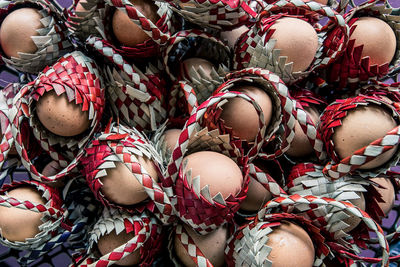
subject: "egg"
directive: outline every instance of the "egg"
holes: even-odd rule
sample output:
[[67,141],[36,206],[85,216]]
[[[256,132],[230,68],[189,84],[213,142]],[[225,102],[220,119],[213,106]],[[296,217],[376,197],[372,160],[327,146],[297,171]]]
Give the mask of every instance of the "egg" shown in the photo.
[[[314,150],[306,134],[305,134],[298,121],[296,121],[294,131],[295,129],[295,135],[290,147],[286,152],[287,155],[294,157],[303,157],[311,154]],[[308,114],[316,127],[319,122],[319,115],[320,115],[317,109],[313,107],[304,107],[304,109]]]
[[[142,43],[151,38],[151,37],[142,30],[140,26],[131,21],[127,14],[117,9],[113,15],[112,22],[112,26],[113,32],[116,38],[121,44],[125,46],[132,47]],[[157,14],[158,7],[154,3],[153,1],[139,0],[133,0],[135,1],[130,1],[135,7],[138,11],[142,13],[148,19],[155,24],[159,20],[159,16]]]
[[[211,263],[215,267],[223,267],[225,262],[224,257],[224,252],[227,240],[228,234],[227,228],[224,226],[220,227],[211,233],[206,235],[202,235],[198,234],[188,226],[186,225],[183,226],[189,235],[193,240],[197,246]],[[177,236],[175,234],[174,241],[174,250],[176,255],[183,264],[187,267],[193,267],[197,266],[194,262],[190,257]]]
[[[141,202],[148,198],[148,195],[142,185],[123,162],[115,162],[116,167],[114,168],[106,169],[107,176],[100,178],[103,185],[101,188],[101,191],[106,199],[117,204],[124,205],[133,205]],[[158,179],[158,174],[156,168],[151,160],[147,158],[143,157],[138,157],[139,162],[148,173],[150,177],[157,181]]]
[[47,92],[40,97],[36,104],[36,113],[39,120],[46,129],[55,134],[61,136],[69,137],[81,134],[87,129],[89,128],[90,123],[88,111],[82,111],[81,105],[78,105],[73,102],[69,102],[66,94],[57,95],[54,90]]
[[[45,176],[48,177],[53,176],[57,174],[63,169],[58,162],[57,162],[53,160],[47,164],[46,164],[41,173]],[[63,181],[63,179],[57,179],[54,181],[50,183],[52,184],[47,183],[47,184],[53,186],[51,187],[55,187],[59,188],[64,186],[65,184]]]
[[321,4],[326,5],[328,4],[328,0],[304,0],[305,4],[307,2],[316,2]]
[[[220,117],[222,120],[225,126],[232,129],[233,136],[240,138],[241,140],[245,140],[250,142],[254,141],[259,130],[259,117],[253,105],[249,102],[241,98],[237,97],[228,100],[228,102],[222,106],[222,112]],[[252,85],[240,85],[230,89],[230,91],[236,91],[244,93],[250,96],[259,104],[263,112],[265,124],[268,126],[272,116],[273,108],[271,99],[267,93],[260,88]]]
[[382,186],[384,188],[380,188],[374,185],[375,189],[379,192],[383,200],[383,202],[378,202],[379,206],[382,210],[386,217],[387,216],[394,206],[395,196],[395,190],[393,185],[389,178],[379,177],[368,179]]
[[[347,233],[351,231],[357,227],[361,221],[361,219],[347,212],[345,212],[346,214],[350,216],[350,217],[344,220],[343,220],[346,224],[350,225],[349,226],[342,230]],[[365,197],[364,197],[363,193],[357,193],[357,195],[361,198],[349,200],[355,206],[356,206],[362,210],[365,211],[366,207]]]
[[180,65],[180,73],[183,78],[185,78],[191,82],[192,78],[190,74],[190,71],[193,67],[195,71],[199,72],[200,67],[204,72],[207,78],[211,80],[211,73],[213,69],[215,67],[211,62],[207,60],[202,58],[198,58],[194,57],[195,58],[189,58],[182,61]]
[[272,197],[270,191],[266,189],[263,185],[253,178],[251,176],[249,184],[247,195],[244,201],[240,204],[240,208],[241,210],[250,211],[257,211],[262,208],[267,201],[269,201]]
[[[351,155],[357,150],[380,138],[384,137],[386,133],[396,127],[397,124],[389,112],[377,105],[370,105],[366,106],[359,106],[353,110],[348,111],[347,116],[342,119],[342,125],[335,128],[332,138],[335,147],[335,151],[340,159],[343,159]],[[397,145],[395,147],[387,151],[373,160],[360,167],[360,169],[370,169],[375,168],[385,163],[393,156],[397,149]]]
[[369,56],[371,65],[380,65],[391,62],[395,54],[396,50],[396,37],[394,32],[390,26],[387,23],[380,19],[372,17],[360,17],[353,25],[352,27],[356,27],[350,36],[350,40],[355,40],[355,47],[363,45],[363,48],[361,58]]
[[221,40],[228,44],[229,47],[232,48],[234,47],[237,41],[241,35],[249,30],[249,29],[247,26],[243,25],[240,27],[236,28],[232,30],[226,31],[222,31],[220,37]]
[[276,39],[275,47],[273,48],[281,50],[280,56],[287,56],[287,63],[293,62],[293,67],[292,72],[299,72],[307,70],[314,58],[319,45],[317,33],[311,25],[303,20],[295,18],[282,18],[277,20],[270,28],[275,30],[270,39]]
[[30,36],[37,36],[39,35],[37,31],[43,27],[41,21],[42,17],[38,10],[34,8],[21,8],[12,12],[6,16],[0,27],[0,44],[2,49],[7,57],[14,57],[19,58],[18,52],[34,54],[37,50],[37,47]]
[[52,161],[47,164],[46,165],[42,171],[42,174],[46,176],[52,176],[57,174],[58,172],[62,170],[62,168],[56,161]]
[[272,263],[272,267],[309,267],[313,266],[315,255],[315,251],[313,243],[307,232],[301,227],[293,223],[285,221],[282,221],[280,226],[274,227],[272,232],[268,236],[267,246],[272,247],[268,258]]
[[[43,215],[43,213],[36,212],[28,210],[25,210],[13,207],[9,208],[8,207],[0,206],[0,228],[2,237],[10,241],[17,241],[24,242],[28,238],[33,238],[40,232],[39,227],[42,223],[41,219]],[[29,201],[35,204],[45,204],[46,202],[41,196],[39,192],[32,187],[26,186],[22,186],[8,191],[7,196],[15,198],[21,201]]]
[[181,131],[180,129],[169,129],[168,131],[167,129],[163,135],[164,137],[164,141],[166,145],[167,151],[168,149],[171,153],[177,144]]
[[219,193],[226,199],[230,195],[235,196],[241,191],[243,180],[243,176],[240,168],[233,160],[223,154],[211,151],[199,151],[191,154],[185,157],[183,161],[187,161],[186,171],[187,170],[191,169],[192,173],[192,177],[200,176],[200,185],[201,189],[208,184],[209,187],[211,198]]
[[[126,233],[124,230],[117,235],[114,229],[111,233],[105,235],[100,237],[97,244],[98,249],[101,255],[105,255],[111,252],[116,248],[126,243],[130,240],[135,237],[134,232]],[[124,258],[120,260],[115,263],[119,266],[130,266],[141,263],[140,262],[141,257],[140,252],[140,248]]]

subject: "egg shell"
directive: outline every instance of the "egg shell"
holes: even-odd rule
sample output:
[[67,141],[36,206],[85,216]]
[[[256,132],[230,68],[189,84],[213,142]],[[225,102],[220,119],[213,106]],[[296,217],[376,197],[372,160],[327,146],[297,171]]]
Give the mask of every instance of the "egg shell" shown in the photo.
[[[148,198],[148,195],[145,190],[143,186],[126,166],[121,162],[115,162],[116,167],[114,168],[106,169],[107,176],[100,178],[103,185],[101,188],[101,192],[102,192],[106,199],[120,205],[133,205],[141,202]],[[158,174],[156,169],[151,160],[143,157],[138,157],[139,162],[153,179],[158,180]]]
[[249,183],[247,195],[244,201],[240,204],[240,208],[241,210],[250,211],[256,211],[262,208],[266,202],[270,200],[272,197],[271,193],[260,183],[258,181],[251,177]]
[[[361,221],[361,219],[347,212],[345,213],[350,216],[350,217],[342,221],[349,225],[347,228],[343,229],[344,232],[349,232],[356,228],[360,223]],[[356,193],[361,197],[358,199],[349,200],[353,205],[358,207],[359,208],[364,211],[366,210],[366,205],[365,198],[363,194],[364,193]]]
[[[117,9],[113,14],[112,23],[113,32],[117,40],[124,46],[133,47],[139,44],[143,43],[151,37],[142,30],[137,24],[130,20],[129,16],[124,12]],[[130,1],[139,12],[146,16],[151,22],[156,23],[159,18],[157,14],[158,7],[152,1],[140,0],[136,0],[134,1]]]
[[328,0],[304,0],[303,2],[307,3],[308,2],[316,2],[321,4],[326,5],[328,4]]
[[198,72],[200,68],[203,70],[206,75],[206,77],[212,80],[211,75],[212,69],[216,67],[209,61],[205,59],[201,58],[192,58],[184,59],[180,65],[180,72],[182,77],[187,79],[187,80],[191,81],[192,78],[190,74],[190,70],[193,68]]
[[243,25],[242,26],[232,30],[228,31],[222,31],[220,37],[220,39],[226,43],[227,43],[230,48],[234,48],[235,45],[237,41],[241,35],[249,30],[249,29],[247,26]]
[[302,227],[290,222],[282,221],[281,225],[273,229],[273,231],[268,236],[267,246],[273,248],[267,258],[272,262],[272,267],[309,267],[313,266],[315,255],[315,251],[313,243],[309,235]]
[[311,25],[305,21],[297,18],[284,17],[277,20],[270,28],[275,30],[270,39],[276,39],[276,43],[274,49],[280,49],[281,51],[280,56],[288,56],[287,63],[293,62],[293,67],[292,72],[299,72],[307,70],[311,64],[319,47],[317,33]]
[[[134,232],[126,233],[124,230],[117,235],[114,229],[114,231],[99,238],[97,245],[99,251],[101,255],[105,255],[109,253],[118,247],[126,243],[130,240],[135,237]],[[131,266],[140,263],[141,256],[140,253],[140,248],[124,258],[120,260],[115,263],[119,266]]]
[[375,177],[377,178],[370,178],[370,180],[378,184],[384,188],[381,188],[374,185],[375,189],[378,191],[381,196],[383,200],[383,202],[378,202],[379,206],[382,210],[386,217],[392,209],[393,209],[395,200],[395,190],[393,185],[389,178],[379,177]]
[[[53,176],[57,174],[63,169],[58,162],[54,161],[52,161],[45,165],[45,166],[42,171],[42,173],[43,175],[48,177]],[[53,187],[58,187],[56,188],[62,187],[66,184],[63,181],[63,179],[56,179],[54,183],[53,181],[50,185]]]
[[[356,150],[360,149],[374,141],[385,136],[387,132],[398,126],[396,122],[388,111],[378,105],[371,105],[365,106],[359,106],[353,110],[349,110],[346,117],[342,118],[342,125],[335,128],[332,138],[335,147],[335,151],[340,159],[343,159],[353,154]],[[373,160],[358,168],[361,169],[371,169],[380,166],[389,160],[393,156],[396,151],[398,146],[395,147],[387,151]]]
[[82,111],[81,105],[74,104],[74,101],[69,102],[66,94],[57,95],[55,91],[53,90],[43,94],[36,103],[36,113],[41,124],[48,130],[56,135],[68,137],[79,135],[89,128],[90,124],[89,115],[88,111]]
[[168,129],[170,130],[166,130],[164,134],[164,141],[168,150],[172,152],[176,145],[178,141],[181,131],[180,129]]
[[34,8],[21,8],[11,12],[11,13],[6,16],[0,27],[0,41],[1,47],[8,58],[14,57],[19,58],[18,52],[34,54],[37,50],[37,47],[33,41],[31,37],[34,36],[38,36],[37,30],[42,28],[43,26],[40,20],[42,17],[38,10]]
[[355,29],[350,36],[350,40],[355,40],[355,47],[363,45],[363,48],[361,58],[369,56],[371,65],[379,65],[386,64],[391,62],[395,54],[396,50],[396,36],[393,30],[387,23],[380,19],[372,17],[361,17],[351,26],[356,28]]
[[211,197],[212,197],[220,193],[225,200],[229,195],[236,196],[241,190],[243,182],[243,176],[240,168],[233,160],[223,154],[211,151],[199,151],[191,154],[185,157],[183,161],[187,161],[186,172],[191,168],[192,175],[192,179],[197,176],[200,176],[200,187],[201,189],[208,184]]
[[[253,105],[245,100],[237,97],[238,98],[229,99],[227,103],[222,106],[223,110],[220,117],[223,121],[225,126],[232,129],[232,132],[234,136],[250,142],[254,141],[259,130],[259,117]],[[244,93],[253,98],[259,105],[263,112],[265,124],[268,126],[272,116],[273,108],[272,102],[270,97],[264,90],[252,85],[239,85],[230,89],[230,91],[236,91]]]
[[[211,233],[204,235],[197,234],[193,229],[186,225],[183,226],[189,235],[193,240],[197,246],[202,252],[207,259],[211,262],[214,267],[220,267],[224,266],[225,261],[224,256],[224,252],[228,236],[228,232],[225,226],[220,227]],[[184,265],[188,267],[193,267],[197,266],[194,262],[190,257],[177,236],[175,234],[174,240],[174,244],[175,254]]]
[[[312,146],[306,134],[305,134],[298,121],[296,121],[294,131],[295,129],[295,135],[290,147],[286,152],[287,155],[294,157],[303,157],[309,155],[314,151]],[[317,109],[313,107],[304,107],[305,112],[309,115],[315,126],[317,126],[319,122],[319,115],[320,115]]]
[[[28,238],[33,238],[40,232],[39,227],[42,223],[41,218],[43,217],[43,213],[11,207],[11,208],[0,206],[0,228],[2,237],[10,241],[17,241],[24,242]],[[21,201],[29,201],[36,204],[45,204],[46,202],[42,197],[40,193],[32,187],[26,186],[22,186],[8,191],[7,196],[15,198]]]

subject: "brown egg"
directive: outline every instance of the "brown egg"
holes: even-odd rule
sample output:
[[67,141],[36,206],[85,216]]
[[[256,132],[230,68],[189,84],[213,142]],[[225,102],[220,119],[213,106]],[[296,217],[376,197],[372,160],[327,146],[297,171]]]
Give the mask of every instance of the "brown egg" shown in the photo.
[[377,18],[371,17],[361,17],[353,24],[357,27],[350,36],[350,40],[355,39],[355,47],[358,46],[363,45],[363,48],[361,56],[365,57],[369,56],[371,65],[380,65],[391,62],[395,54],[396,48],[396,38],[395,34],[390,26],[385,22]]
[[221,32],[220,39],[226,43],[227,43],[230,48],[232,48],[235,46],[236,42],[243,33],[249,30],[250,29],[246,26],[244,25],[240,27],[232,30],[226,31]]
[[207,78],[211,80],[211,75],[212,69],[216,67],[209,61],[205,59],[199,58],[193,57],[195,58],[189,58],[182,61],[180,65],[180,72],[182,76],[190,81],[192,80],[192,78],[190,74],[190,71],[193,67],[198,73],[200,68],[202,68],[205,73]]
[[[117,9],[113,15],[112,24],[113,32],[115,36],[120,43],[125,46],[132,47],[142,43],[151,38],[151,37],[144,32],[138,25],[131,21],[127,14]],[[151,22],[155,23],[159,20],[159,16],[157,14],[158,7],[154,3],[153,1],[139,0],[130,1],[135,7],[135,8],[148,18]]]
[[[51,161],[43,168],[42,173],[43,175],[48,177],[53,176],[59,173],[63,168],[55,161]],[[65,186],[64,179],[58,179],[53,182],[47,182],[46,184],[51,186],[59,188]]]
[[384,187],[385,188],[380,188],[376,186],[374,186],[376,190],[380,193],[384,202],[378,202],[378,204],[384,213],[386,217],[392,209],[394,207],[395,195],[395,190],[392,183],[389,178],[379,177],[375,177],[377,178],[371,178],[370,180]]
[[[226,244],[228,232],[225,226],[220,227],[213,232],[206,235],[200,235],[198,234],[188,226],[184,225],[184,227],[197,246],[202,252],[207,259],[211,262],[214,267],[223,267],[225,262],[224,257],[224,252]],[[175,235],[174,242],[174,247],[176,255],[183,264],[187,267],[193,267],[197,266],[194,262],[190,257],[185,249],[179,239]]]
[[[103,185],[101,191],[104,195],[106,199],[117,204],[124,205],[133,205],[141,202],[148,198],[148,195],[143,187],[129,169],[122,162],[117,162],[115,168],[107,169],[106,168],[107,176],[100,178]],[[158,177],[157,171],[151,160],[143,157],[138,157],[140,163],[145,169],[151,177],[157,181]]]
[[[346,232],[349,232],[357,227],[361,221],[361,219],[347,212],[346,212],[350,217],[344,220],[343,221],[349,225],[349,226],[342,231]],[[363,193],[356,193],[361,197],[358,199],[350,200],[351,203],[355,206],[356,206],[362,210],[365,211],[366,207],[365,197],[364,197]]]
[[82,111],[81,105],[78,105],[73,102],[69,102],[66,94],[57,95],[54,90],[47,92],[41,97],[39,99],[36,105],[36,113],[40,121],[47,130],[57,135],[69,137],[83,133],[90,125],[89,115],[88,111]]
[[178,141],[181,131],[180,129],[168,129],[170,130],[166,130],[164,134],[164,141],[168,150],[172,152],[176,145]]
[[19,58],[18,52],[29,53],[34,53],[37,51],[37,47],[30,36],[37,36],[38,34],[37,30],[42,28],[43,26],[40,20],[42,17],[38,10],[33,8],[20,8],[8,14],[2,23],[0,29],[0,43],[3,50],[7,57],[15,57]]
[[[259,118],[253,105],[242,98],[237,97],[229,100],[222,107],[221,119],[224,121],[224,125],[231,128],[234,136],[246,141],[252,142],[256,138],[259,127]],[[229,91],[237,91],[245,93],[254,99],[260,106],[263,112],[265,124],[268,126],[272,116],[273,107],[271,99],[267,93],[258,87],[251,85],[244,85],[240,86],[234,87]]]
[[[107,234],[99,238],[97,245],[99,251],[101,255],[105,255],[109,253],[121,245],[125,244],[135,236],[133,232],[127,233],[124,230],[117,235],[114,229],[110,234]],[[129,266],[134,265],[140,263],[140,259],[141,257],[140,252],[140,248],[129,255],[115,263],[119,266]]]
[[43,175],[47,176],[51,176],[55,175],[62,170],[62,167],[55,161],[51,161],[45,166],[42,172]]
[[302,2],[310,2],[311,1],[316,2],[321,4],[326,5],[328,4],[328,0],[305,0]]
[[[305,134],[298,121],[296,121],[295,124],[295,135],[290,147],[286,152],[287,155],[294,157],[303,157],[309,155],[314,151],[312,146],[306,134]],[[310,116],[316,127],[319,122],[319,115],[320,115],[316,108],[310,107],[305,107],[304,109]]]
[[318,49],[318,37],[316,32],[310,24],[300,19],[294,18],[282,18],[277,20],[275,24],[270,27],[276,31],[272,34],[271,39],[276,39],[277,41],[274,48],[282,50],[280,56],[287,56],[288,58],[287,62],[293,62],[293,67],[292,72],[306,71],[311,64]]
[[247,211],[256,211],[262,208],[264,204],[272,198],[270,191],[269,191],[260,183],[253,178],[251,176],[250,180],[247,195],[245,199],[240,205],[240,209]]
[[[24,242],[28,238],[32,238],[40,232],[39,227],[42,223],[41,219],[43,215],[42,213],[26,210],[21,209],[13,207],[11,208],[0,206],[0,225],[1,233],[2,237],[11,241],[17,241]],[[8,196],[15,198],[21,201],[29,201],[36,204],[44,204],[47,202],[42,198],[40,193],[32,187],[26,186],[22,186],[17,188],[13,189],[8,192]]]
[[272,248],[268,258],[272,263],[272,267],[309,267],[313,266],[315,255],[315,251],[313,243],[307,232],[299,226],[293,223],[282,221],[281,225],[274,228],[273,232],[268,235],[269,238],[266,245]]
[[200,175],[200,189],[207,185],[209,186],[211,198],[220,192],[225,200],[230,195],[234,196],[239,193],[242,187],[243,179],[242,173],[238,165],[231,159],[223,154],[211,151],[201,151],[199,152],[195,152],[184,158],[187,162],[187,170],[192,169],[192,178]]
[[[342,125],[337,127],[332,137],[336,152],[341,160],[353,154],[357,150],[380,138],[384,137],[386,133],[396,127],[397,124],[389,112],[377,105],[369,105],[367,106],[360,106],[353,110],[349,111],[346,117],[342,121]],[[376,158],[363,166],[359,169],[371,169],[380,166],[389,160],[393,155],[396,152],[397,146],[396,146]]]

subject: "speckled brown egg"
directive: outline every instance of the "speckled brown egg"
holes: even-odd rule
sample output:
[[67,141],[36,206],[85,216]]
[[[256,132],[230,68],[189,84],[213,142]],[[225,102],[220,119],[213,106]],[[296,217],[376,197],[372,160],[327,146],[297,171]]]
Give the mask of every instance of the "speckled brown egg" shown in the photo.
[[288,58],[286,63],[293,62],[293,67],[292,72],[306,71],[311,64],[318,48],[318,37],[316,32],[311,25],[303,20],[296,18],[282,18],[275,21],[277,22],[270,27],[276,31],[272,34],[271,39],[276,39],[275,49],[281,49],[281,56],[285,56]]
[[[228,100],[228,102],[222,106],[223,110],[220,117],[223,121],[225,126],[231,128],[234,136],[247,141],[252,142],[256,138],[259,128],[259,119],[257,112],[252,104],[241,98],[236,97]],[[242,85],[231,88],[230,91],[236,91],[244,93],[253,98],[259,105],[263,112],[265,124],[268,126],[271,120],[273,108],[271,99],[267,93],[258,87],[251,85]]]
[[34,8],[21,8],[12,12],[5,18],[0,27],[0,43],[3,50],[7,57],[15,57],[19,58],[18,52],[29,53],[34,53],[37,51],[37,47],[30,36],[37,36],[38,34],[37,30],[43,27],[42,23],[40,21],[42,17],[38,10]]
[[[142,43],[147,40],[152,38],[144,32],[138,25],[131,21],[126,13],[117,9],[114,13],[112,20],[112,24],[113,32],[116,38],[121,44],[125,46],[132,47]],[[154,3],[153,1],[145,0],[133,0],[129,1],[134,5],[136,9],[146,16],[151,22],[156,23],[160,17],[157,14],[158,7]]]
[[[334,143],[335,150],[341,160],[353,154],[357,150],[380,138],[384,137],[386,133],[396,127],[397,124],[389,112],[377,105],[369,105],[367,106],[360,106],[353,110],[349,111],[346,117],[342,121],[342,125],[335,128],[335,130],[332,139]],[[359,168],[362,169],[369,169],[377,167],[388,161],[393,155],[396,152],[397,146],[396,146]]]
[[[148,196],[145,190],[142,185],[127,167],[122,162],[117,162],[115,168],[106,169],[107,176],[100,178],[103,185],[100,191],[104,194],[105,198],[112,202],[122,205],[133,205],[141,202],[148,198]],[[139,162],[148,173],[153,179],[158,180],[158,174],[156,168],[151,160],[143,157],[138,157]]]
[[[206,258],[212,263],[214,267],[223,267],[225,262],[224,257],[224,252],[228,235],[227,228],[223,226],[217,229],[213,232],[205,235],[200,235],[198,234],[188,226],[184,225],[184,227],[197,246],[203,253]],[[179,239],[175,235],[174,241],[174,245],[175,253],[178,259],[187,267],[193,267],[197,266],[194,262],[190,257],[185,249]]]
[[350,36],[350,40],[355,40],[355,47],[358,46],[363,45],[361,57],[365,57],[369,56],[371,65],[380,65],[391,62],[395,54],[396,48],[396,38],[395,34],[392,29],[387,23],[380,19],[372,17],[361,17],[354,23],[352,27],[356,27],[352,34]]
[[268,235],[269,238],[266,245],[272,248],[268,258],[272,263],[272,267],[309,267],[313,266],[315,255],[315,251],[313,243],[307,232],[301,227],[293,223],[285,221],[284,220],[280,226],[273,228],[273,232]]
[[192,177],[200,176],[200,189],[207,185],[209,186],[211,198],[220,192],[225,200],[230,195],[234,196],[238,194],[242,188],[243,178],[242,173],[238,165],[231,159],[223,154],[211,151],[199,151],[191,154],[185,157],[183,161],[187,160],[186,170],[192,169]]
[[[125,244],[135,236],[133,232],[127,233],[124,230],[117,235],[114,229],[114,231],[99,238],[97,245],[99,251],[101,255],[105,255],[111,252],[116,248],[124,244]],[[140,259],[141,257],[140,252],[140,248],[124,258],[120,260],[115,263],[119,266],[131,266],[140,263]]]
[[78,135],[84,132],[89,127],[90,123],[88,111],[82,111],[81,105],[78,105],[73,102],[69,102],[66,94],[57,95],[54,90],[45,93],[42,97],[40,97],[36,105],[36,113],[39,120],[46,129],[57,135],[68,137]]
[[[294,131],[295,129],[295,135],[290,147],[286,152],[287,155],[294,157],[303,157],[309,155],[313,152],[313,148],[306,134],[305,134],[298,121],[296,121]],[[317,109],[312,107],[305,107],[304,109],[308,114],[313,122],[315,126],[317,126],[319,122],[319,115],[320,115]]]
[[[41,219],[43,215],[42,213],[16,208],[11,208],[0,206],[0,228],[2,237],[11,241],[17,241],[24,242],[28,238],[32,238],[40,232],[39,227],[42,223]],[[8,192],[8,196],[15,198],[21,201],[29,201],[36,204],[45,204],[46,202],[41,196],[39,192],[32,187],[26,186],[23,186],[13,189]]]

